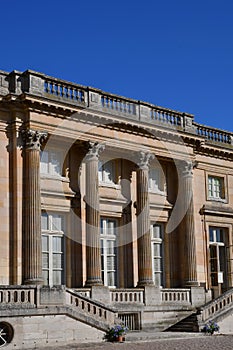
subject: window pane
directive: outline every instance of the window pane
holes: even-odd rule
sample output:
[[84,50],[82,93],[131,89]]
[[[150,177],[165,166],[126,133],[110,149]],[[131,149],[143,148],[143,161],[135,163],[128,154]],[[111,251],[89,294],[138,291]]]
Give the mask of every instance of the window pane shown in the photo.
[[47,151],[43,151],[44,152],[41,152],[40,168],[40,172],[46,174],[48,174],[48,162],[49,164],[48,157],[48,153]]
[[57,253],[53,253],[53,268],[57,269],[57,268],[61,269],[62,267],[62,255]]
[[103,168],[103,178],[104,182],[112,182],[110,183],[114,182],[114,166],[112,161],[108,161],[110,162],[105,163],[102,168]]
[[209,233],[209,240],[210,242],[214,242],[214,233],[213,229],[210,228]]
[[42,272],[42,276],[44,281],[44,285],[48,285],[49,283],[49,272],[47,270],[43,270]]
[[107,280],[108,286],[115,286],[115,273],[113,272],[108,272],[107,275]]
[[115,235],[116,234],[115,229],[115,221],[110,221],[109,219],[108,224],[108,234],[111,235]]
[[62,283],[62,272],[60,271],[53,271],[53,285],[61,285]]
[[107,243],[107,254],[114,254],[114,249],[115,243],[114,245],[115,242],[111,240],[108,240]]
[[53,175],[61,175],[61,157],[59,153],[57,152],[51,152],[50,155],[50,173]]
[[48,241],[48,236],[46,236],[42,235],[42,251],[44,252],[48,252],[49,248]]
[[53,252],[62,252],[62,237],[59,237],[53,236]]
[[42,265],[43,269],[45,269],[49,268],[49,254],[47,253],[43,253],[42,256]]
[[48,217],[47,213],[42,213],[41,216],[41,229],[44,230],[48,230]]
[[63,230],[62,225],[62,216],[60,215],[53,214],[52,219],[52,230],[55,231],[61,231]]

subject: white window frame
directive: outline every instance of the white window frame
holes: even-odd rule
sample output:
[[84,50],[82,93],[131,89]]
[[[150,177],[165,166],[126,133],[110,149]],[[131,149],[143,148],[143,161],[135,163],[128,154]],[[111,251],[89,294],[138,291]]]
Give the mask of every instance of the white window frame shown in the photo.
[[[42,212],[41,217],[47,216],[47,228],[44,230],[42,225],[42,240],[45,236],[48,240],[48,250],[43,250],[43,243],[42,246],[42,261],[43,263],[43,255],[48,253],[48,267],[44,268],[42,264],[42,271],[48,271],[48,284],[46,281],[44,285],[48,285],[51,287],[56,284],[53,278],[53,271],[60,271],[61,285],[65,284],[65,250],[64,221],[64,215],[54,212],[46,213],[48,212]],[[62,247],[61,251],[54,251],[53,244],[53,238],[60,237],[61,239],[61,247]],[[54,254],[58,254],[61,255],[61,267],[54,267],[53,258]],[[57,229],[54,226],[54,220],[55,216],[59,216],[61,219],[61,228]]]
[[[118,223],[116,219],[108,218],[101,218],[100,238],[101,242],[101,268],[103,281],[104,285],[109,287],[114,288],[117,286],[117,272],[118,268],[117,263],[117,223]],[[109,228],[108,226],[109,222],[113,222],[114,223],[114,227],[113,228],[114,232],[113,233],[109,232]],[[110,284],[109,281],[108,274],[113,274],[114,284]],[[113,264],[112,268],[109,268],[108,263],[108,258],[113,259]],[[108,251],[110,241],[113,246],[113,252]]]
[[221,176],[216,175],[208,174],[207,179],[207,188],[208,198],[209,200],[226,201],[226,188],[225,184],[226,180],[224,176],[221,177]]
[[[227,276],[224,276],[224,272],[226,271],[221,271],[220,266],[220,249],[221,247],[225,247],[224,236],[226,233],[225,229],[221,227],[217,227],[211,226],[209,228],[209,249],[211,249],[211,247],[215,247],[216,251],[216,261],[217,269],[216,271],[212,271],[211,268],[211,252],[210,255],[210,277],[214,274],[216,274],[218,283],[211,286],[215,286],[219,284],[224,282],[224,277],[227,278]],[[217,233],[218,231],[220,236],[221,234],[220,230],[222,233],[223,239],[221,240],[220,241],[217,237]],[[210,235],[211,231],[213,235],[213,239],[210,240]],[[226,265],[226,261],[225,259],[225,263]]]
[[[160,286],[159,287],[163,288],[165,283],[164,278],[164,238],[163,240],[164,234],[164,227],[163,223],[151,222],[150,227],[151,241],[152,261],[152,267],[153,279],[155,283],[157,283],[156,278],[156,274],[157,276],[159,275]],[[160,261],[160,270],[156,270],[155,267],[155,260]],[[159,254],[155,256],[154,251],[155,253],[155,247],[156,245],[158,250],[158,247],[160,252]],[[155,228],[159,228],[159,238],[155,233]]]
[[[40,160],[40,171],[41,175],[45,175],[53,177],[62,177],[62,169],[63,163],[62,165],[63,154],[61,151],[54,148],[46,148],[45,150],[41,151]],[[60,171],[56,171],[56,166],[58,166]],[[54,163],[55,159],[57,162],[57,164]]]

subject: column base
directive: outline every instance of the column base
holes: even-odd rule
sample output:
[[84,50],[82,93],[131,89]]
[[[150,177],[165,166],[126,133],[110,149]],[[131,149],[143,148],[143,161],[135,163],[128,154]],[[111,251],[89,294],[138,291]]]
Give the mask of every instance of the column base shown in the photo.
[[143,281],[138,281],[137,286],[138,287],[154,286],[152,287],[156,286],[155,285],[153,281],[151,280],[141,280]]
[[92,279],[94,280],[90,280],[86,281],[85,286],[86,287],[101,286],[103,286],[103,284],[102,280],[96,279]]
[[189,288],[190,287],[199,287],[199,283],[196,281],[186,281],[185,283],[185,287]]
[[24,284],[27,285],[43,285],[44,283],[44,279],[40,278],[34,278],[36,279],[31,278],[33,279],[28,279],[24,280]]

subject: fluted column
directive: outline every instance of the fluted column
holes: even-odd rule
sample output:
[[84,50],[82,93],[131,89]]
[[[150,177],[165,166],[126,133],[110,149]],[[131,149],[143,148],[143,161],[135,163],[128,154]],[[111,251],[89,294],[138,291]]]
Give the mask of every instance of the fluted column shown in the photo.
[[99,192],[98,169],[98,164],[99,156],[100,152],[104,150],[104,145],[102,144],[89,142],[89,150],[86,156],[86,194],[85,198],[86,204],[86,245],[87,275],[86,286],[102,285],[103,283],[101,273],[101,265],[100,242],[100,225],[99,202]]
[[155,157],[148,152],[139,152],[139,158],[137,172],[137,202],[136,206],[137,210],[137,217],[138,257],[138,286],[153,285],[152,266],[151,237],[150,236],[150,223],[149,200],[148,189],[149,167],[149,160]]
[[186,272],[185,283],[186,286],[197,286],[197,277],[196,254],[195,236],[194,221],[193,193],[193,162],[182,162],[181,177],[180,186],[182,186],[182,194],[184,217],[183,222],[185,245]]
[[24,130],[22,133],[24,143],[23,156],[23,180],[24,184],[23,191],[24,189],[23,198],[23,283],[28,284],[43,284],[42,273],[41,226],[41,207],[40,184],[40,149],[41,143],[45,140],[46,134],[31,130]]

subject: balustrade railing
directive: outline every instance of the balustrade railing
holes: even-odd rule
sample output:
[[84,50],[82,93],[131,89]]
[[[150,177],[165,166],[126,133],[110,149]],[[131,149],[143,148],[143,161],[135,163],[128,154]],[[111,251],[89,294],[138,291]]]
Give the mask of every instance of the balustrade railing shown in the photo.
[[162,303],[180,303],[185,304],[183,303],[191,304],[190,291],[190,289],[163,289],[161,290],[162,296]]
[[78,294],[72,291],[66,290],[66,304],[71,306],[83,313],[98,319],[103,322],[110,323],[108,324],[113,324],[115,319],[115,312],[111,309],[107,307],[100,303]]
[[233,289],[231,289],[212,301],[211,301],[204,306],[200,308],[199,307],[200,319],[203,323],[204,322],[210,319],[212,319],[218,314],[228,309],[233,306]]
[[196,133],[198,136],[202,136],[206,139],[210,141],[217,142],[215,143],[232,144],[233,142],[233,136],[231,133],[217,129],[211,128],[200,124],[194,123],[194,124],[196,128]]
[[101,98],[102,107],[104,107],[110,110],[113,110],[121,113],[125,113],[131,115],[136,115],[136,104],[123,99],[117,97],[113,97],[110,95],[102,95]]
[[179,127],[183,125],[183,119],[182,114],[175,113],[175,112],[164,109],[156,108],[152,108],[151,111],[151,119],[157,122],[164,124],[169,124],[175,127]]
[[143,303],[144,301],[144,289],[111,289],[110,292],[110,298],[112,303]]
[[14,71],[9,74],[5,72],[0,72],[0,77],[2,81],[0,88],[0,96],[6,95],[10,92],[15,94],[28,93],[37,96],[49,98],[75,106],[75,105],[96,110],[107,112],[116,116],[125,117],[134,121],[139,121],[143,123],[148,123],[152,125],[180,130],[203,138],[216,144],[223,145],[229,148],[229,145],[233,145],[233,134],[222,130],[209,127],[194,122],[193,115],[161,107],[144,102],[131,99],[104,92],[98,89],[87,87],[51,77],[44,74],[32,71],[26,71],[23,73]]
[[85,89],[81,88],[74,84],[70,84],[55,80],[45,78],[44,83],[44,92],[48,94],[62,99],[69,103],[69,102],[73,102],[84,103],[85,101]]
[[3,287],[4,286],[0,287],[0,307],[26,307],[35,307],[36,305],[36,288],[29,287],[25,286],[19,287],[9,286]]

